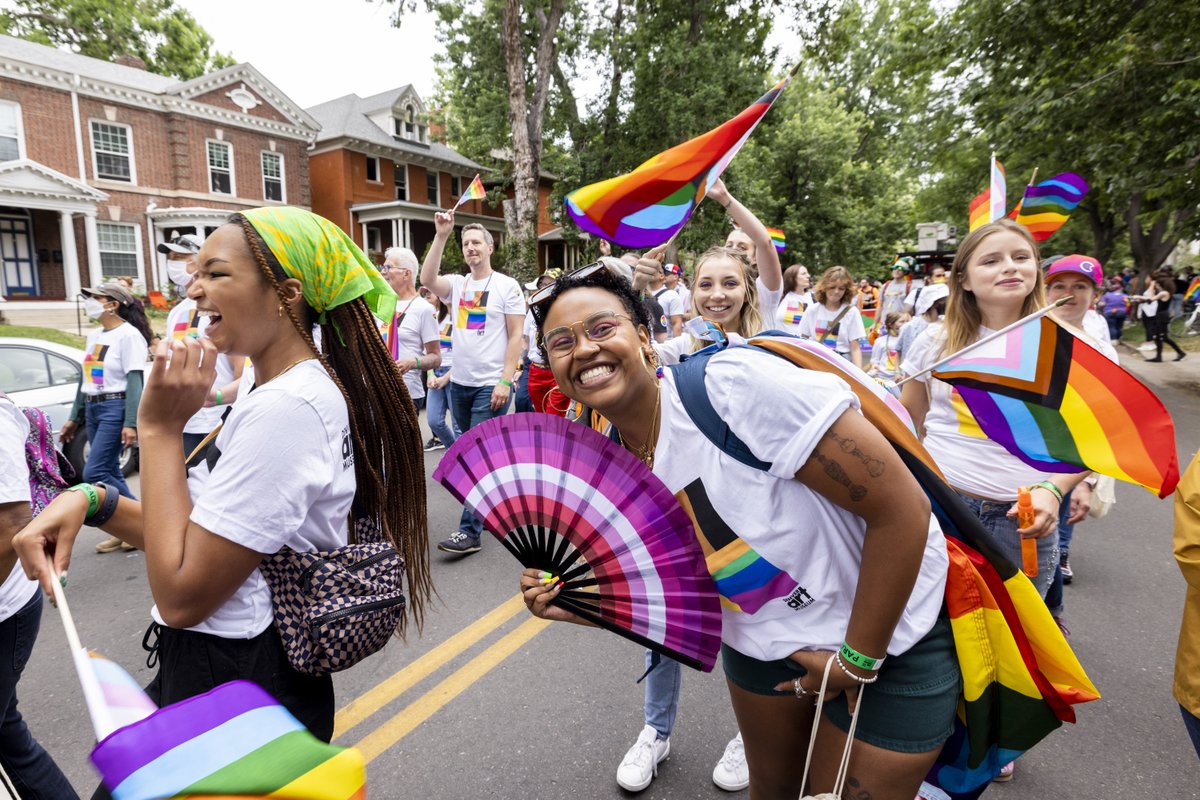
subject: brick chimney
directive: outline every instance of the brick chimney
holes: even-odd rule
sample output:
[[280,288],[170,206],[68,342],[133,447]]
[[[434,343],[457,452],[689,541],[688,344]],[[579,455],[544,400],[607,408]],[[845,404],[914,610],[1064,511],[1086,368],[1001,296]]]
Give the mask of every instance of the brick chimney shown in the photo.
[[147,72],[147,65],[145,61],[139,57],[132,54],[122,54],[114,60],[116,64],[141,70]]

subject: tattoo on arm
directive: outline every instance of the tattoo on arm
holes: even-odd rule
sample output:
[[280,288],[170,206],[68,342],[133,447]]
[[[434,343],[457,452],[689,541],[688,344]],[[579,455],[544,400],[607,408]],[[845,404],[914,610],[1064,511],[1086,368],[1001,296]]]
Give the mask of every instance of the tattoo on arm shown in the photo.
[[854,439],[837,434],[832,430],[828,430],[825,435],[835,441],[844,453],[862,462],[871,477],[880,477],[884,471],[884,462],[868,455],[861,450]]
[[818,450],[814,450],[812,456],[822,465],[827,476],[849,489],[851,501],[858,502],[865,498],[867,491],[865,486],[854,483],[843,467],[835,460],[826,456]]

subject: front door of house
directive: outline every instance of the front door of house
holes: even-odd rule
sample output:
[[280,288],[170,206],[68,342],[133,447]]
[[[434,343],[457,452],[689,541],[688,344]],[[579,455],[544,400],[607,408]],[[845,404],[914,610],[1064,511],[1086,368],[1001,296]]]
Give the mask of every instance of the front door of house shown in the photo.
[[0,294],[7,296],[32,296],[38,294],[37,270],[34,258],[35,253],[30,219],[26,217],[0,216],[0,259],[2,263],[0,287]]

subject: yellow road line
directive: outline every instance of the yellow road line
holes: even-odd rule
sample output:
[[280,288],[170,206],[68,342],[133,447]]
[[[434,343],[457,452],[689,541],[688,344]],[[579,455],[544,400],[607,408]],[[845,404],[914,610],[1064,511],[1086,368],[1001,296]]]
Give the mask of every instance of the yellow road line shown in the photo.
[[334,739],[343,735],[399,696],[475,644],[524,608],[520,593],[507,600],[485,615],[432,649],[424,655],[352,701],[336,713]]
[[537,618],[530,618],[488,648],[461,668],[355,744],[368,764],[392,746],[508,657],[514,653],[549,625],[548,621]]

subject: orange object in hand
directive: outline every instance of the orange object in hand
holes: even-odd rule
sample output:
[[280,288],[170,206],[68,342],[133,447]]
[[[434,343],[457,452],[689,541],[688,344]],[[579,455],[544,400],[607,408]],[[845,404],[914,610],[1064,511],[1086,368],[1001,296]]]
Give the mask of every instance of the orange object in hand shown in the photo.
[[[1034,524],[1036,516],[1029,488],[1023,486],[1018,488],[1017,499],[1017,512],[1018,524],[1020,528],[1029,528]],[[1037,539],[1023,537],[1021,541],[1022,557],[1022,570],[1026,576],[1032,578],[1038,576],[1037,547]]]

